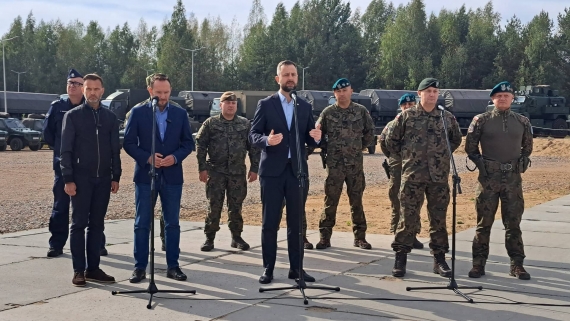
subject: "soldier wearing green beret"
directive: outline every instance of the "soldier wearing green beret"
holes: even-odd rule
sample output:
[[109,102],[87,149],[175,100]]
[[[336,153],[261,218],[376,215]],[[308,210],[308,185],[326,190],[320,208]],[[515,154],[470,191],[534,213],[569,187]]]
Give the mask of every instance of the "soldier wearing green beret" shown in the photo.
[[458,124],[453,114],[447,111],[439,110],[436,106],[439,94],[439,80],[432,78],[426,78],[420,84],[417,92],[420,97],[420,102],[413,107],[404,111],[396,116],[394,125],[386,134],[386,147],[390,154],[400,155],[402,163],[402,173],[399,199],[401,208],[399,221],[392,247],[396,254],[395,264],[392,273],[396,277],[403,277],[406,272],[407,254],[412,250],[415,236],[418,228],[419,217],[425,194],[427,202],[428,216],[430,227],[430,241],[429,246],[434,257],[433,272],[444,277],[451,277],[451,270],[445,260],[445,255],[449,250],[448,237],[446,225],[446,214],[450,199],[449,177],[450,169],[450,155],[447,146],[446,135],[442,117],[445,119],[452,152],[456,150],[461,143],[462,137]]
[[325,139],[320,142],[320,147],[325,148],[327,153],[326,164],[327,175],[325,183],[325,192],[324,209],[319,223],[320,239],[316,246],[317,249],[324,249],[331,246],[330,239],[336,219],[336,211],[343,188],[345,182],[347,186],[347,192],[351,209],[354,238],[353,246],[371,250],[371,246],[365,239],[367,226],[362,201],[363,194],[365,187],[365,180],[363,168],[363,150],[372,143],[374,136],[374,123],[366,107],[355,103],[351,99],[353,90],[349,81],[343,77],[334,83],[333,88],[336,103],[325,108],[321,113],[317,123],[320,128]]
[[485,274],[485,266],[489,251],[489,240],[491,230],[500,199],[502,220],[505,228],[505,246],[510,259],[510,275],[525,280],[530,279],[530,274],[522,267],[525,256],[520,224],[524,210],[524,203],[521,173],[525,172],[530,162],[529,158],[533,149],[533,136],[532,127],[528,118],[512,111],[510,107],[514,97],[512,85],[505,81],[498,84],[492,89],[490,96],[494,105],[494,109],[474,117],[467,134],[465,149],[468,156],[479,168],[477,195],[475,205],[477,213],[477,226],[472,248],[473,266],[467,276],[474,278],[478,278]]
[[[380,147],[386,158],[384,162],[383,166],[388,166],[389,178],[390,179],[388,196],[391,202],[391,208],[392,212],[390,232],[395,234],[400,217],[400,211],[399,192],[401,185],[401,179],[402,163],[399,154],[391,154],[386,146],[386,133],[395,125],[395,120],[391,120],[384,128],[379,138],[380,142]],[[402,111],[406,110],[415,106],[416,102],[416,97],[414,94],[406,93],[399,100],[399,106]],[[424,245],[415,237],[413,245],[413,249],[423,249]],[[416,235],[421,231],[421,223],[418,215],[417,230]]]

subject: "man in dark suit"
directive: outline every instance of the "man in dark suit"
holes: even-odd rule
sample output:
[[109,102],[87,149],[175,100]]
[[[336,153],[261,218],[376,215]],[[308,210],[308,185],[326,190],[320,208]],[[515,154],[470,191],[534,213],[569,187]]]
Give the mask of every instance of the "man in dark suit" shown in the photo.
[[297,279],[302,271],[306,282],[314,282],[315,279],[299,269],[299,262],[303,255],[299,246],[299,221],[303,213],[299,213],[299,204],[304,204],[308,190],[303,191],[303,199],[299,198],[298,162],[297,158],[296,133],[294,118],[294,108],[297,108],[298,131],[301,148],[301,162],[304,173],[308,173],[305,145],[316,147],[321,140],[321,129],[315,129],[315,123],[312,113],[311,105],[299,98],[295,107],[291,95],[298,82],[297,66],[291,61],[286,60],[278,63],[276,81],[280,87],[279,91],[273,95],[259,101],[254,117],[250,134],[250,140],[254,146],[262,149],[258,175],[260,179],[262,207],[262,249],[264,272],[258,281],[263,284],[272,282],[277,250],[277,232],[281,218],[282,201],[285,197],[286,203],[287,235],[290,267],[288,278]]
[[[165,226],[167,277],[181,281],[186,280],[187,276],[180,270],[178,261],[180,236],[179,218],[183,179],[182,161],[195,149],[187,114],[184,109],[169,104],[169,100],[171,89],[170,81],[166,75],[158,73],[153,75],[148,89],[151,97],[158,96],[159,100],[156,109],[156,136],[152,138],[153,114],[152,102],[133,108],[126,128],[124,142],[124,149],[136,162],[134,175],[136,212],[134,234],[134,247],[135,269],[130,279],[130,283],[137,283],[146,277],[145,271],[148,263],[150,225],[156,202],[157,194],[150,204],[151,191],[149,171],[151,162],[154,156],[156,172],[155,189],[161,200]],[[151,146],[153,138],[155,142],[155,155],[151,155]]]

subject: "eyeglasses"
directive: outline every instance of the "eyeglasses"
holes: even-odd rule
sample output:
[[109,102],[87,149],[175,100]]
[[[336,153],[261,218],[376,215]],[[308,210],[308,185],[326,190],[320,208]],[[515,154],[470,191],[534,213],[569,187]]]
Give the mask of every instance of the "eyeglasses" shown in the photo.
[[75,87],[82,87],[83,85],[84,84],[79,82],[73,81],[68,81],[67,84],[68,86]]

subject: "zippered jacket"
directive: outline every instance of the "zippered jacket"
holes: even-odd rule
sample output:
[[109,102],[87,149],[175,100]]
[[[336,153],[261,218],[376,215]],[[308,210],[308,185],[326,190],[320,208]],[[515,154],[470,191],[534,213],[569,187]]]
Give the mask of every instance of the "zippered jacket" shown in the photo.
[[61,144],[61,165],[62,175],[65,183],[74,182],[74,175],[86,175],[90,177],[105,177],[112,175],[112,181],[119,182],[121,174],[119,127],[116,115],[111,111],[101,105],[97,110],[85,103],[70,110],[64,114]]

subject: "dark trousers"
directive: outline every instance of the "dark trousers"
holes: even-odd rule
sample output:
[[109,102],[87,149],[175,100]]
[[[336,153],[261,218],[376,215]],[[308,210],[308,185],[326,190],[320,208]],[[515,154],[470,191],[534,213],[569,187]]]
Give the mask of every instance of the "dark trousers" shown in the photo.
[[[304,256],[303,249],[299,247],[299,222],[302,218],[302,213],[299,212],[299,205],[306,203],[299,198],[299,182],[293,171],[292,167],[289,163],[283,173],[277,177],[260,176],[262,208],[262,245],[263,267],[273,272],[276,260],[277,242],[277,233],[281,219],[282,207],[284,197],[286,201],[286,211],[287,231],[288,249],[290,269],[299,269],[299,261]],[[303,193],[303,198],[306,199],[307,195],[306,189]]]
[[[63,249],[67,241],[69,233],[69,222],[70,200],[70,196],[66,194],[64,190],[65,184],[60,171],[56,171],[55,173],[53,189],[54,201],[51,216],[49,222],[49,230],[51,234],[49,241],[49,247],[56,249]],[[101,249],[105,248],[106,240],[105,234],[103,233],[101,245]]]
[[[104,226],[104,220],[110,199],[111,183],[111,176],[97,178],[80,175],[75,175],[76,195],[71,198],[73,208],[72,215],[72,221],[70,231],[70,244],[74,272],[81,272],[85,270],[98,270],[100,261],[100,251]],[[87,234],[84,233],[87,227]]]
[[66,194],[64,190],[65,184],[61,175],[61,172],[55,171],[53,190],[52,188],[54,199],[51,216],[49,222],[49,230],[51,234],[49,241],[49,248],[62,249],[66,244],[69,232],[69,220],[70,200],[70,196]]

